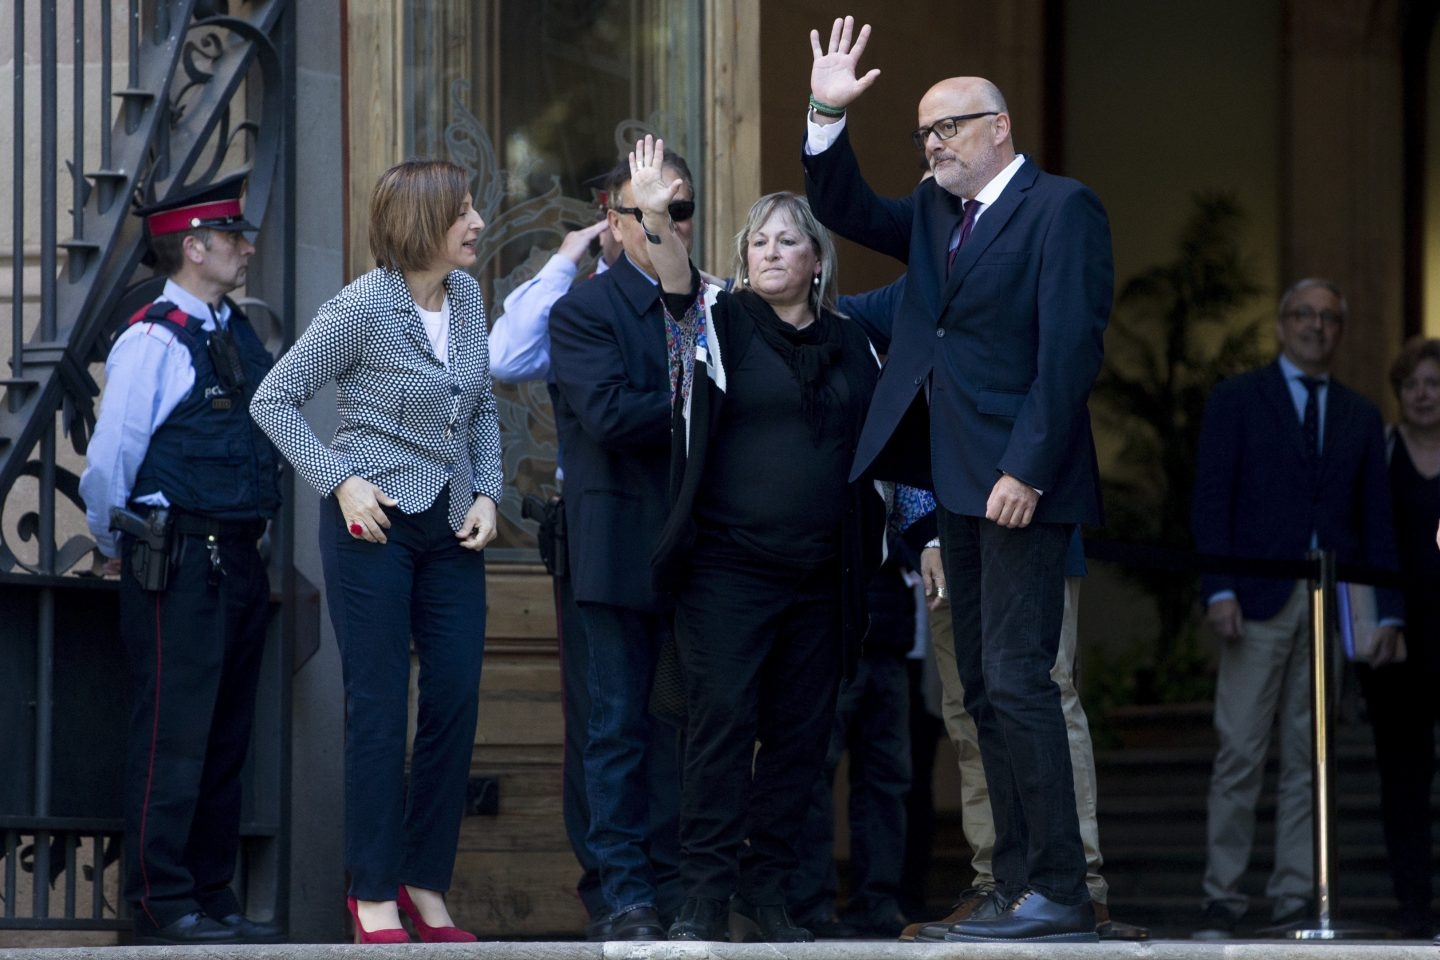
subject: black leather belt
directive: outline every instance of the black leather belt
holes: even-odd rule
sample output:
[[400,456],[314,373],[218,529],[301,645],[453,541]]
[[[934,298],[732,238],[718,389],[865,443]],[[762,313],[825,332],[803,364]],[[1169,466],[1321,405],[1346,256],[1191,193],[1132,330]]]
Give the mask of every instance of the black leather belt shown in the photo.
[[241,540],[254,543],[264,533],[265,521],[257,519],[253,520],[228,521],[192,514],[176,514],[173,521],[175,532],[182,536],[213,537],[219,540]]

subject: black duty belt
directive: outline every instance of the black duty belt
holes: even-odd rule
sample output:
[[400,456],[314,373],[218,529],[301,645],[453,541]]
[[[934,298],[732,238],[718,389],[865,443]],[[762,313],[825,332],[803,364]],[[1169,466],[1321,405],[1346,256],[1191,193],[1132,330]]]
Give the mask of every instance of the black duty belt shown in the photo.
[[174,518],[174,530],[178,535],[197,537],[213,537],[219,540],[230,540],[254,542],[264,533],[265,520],[223,520],[192,514],[176,514]]

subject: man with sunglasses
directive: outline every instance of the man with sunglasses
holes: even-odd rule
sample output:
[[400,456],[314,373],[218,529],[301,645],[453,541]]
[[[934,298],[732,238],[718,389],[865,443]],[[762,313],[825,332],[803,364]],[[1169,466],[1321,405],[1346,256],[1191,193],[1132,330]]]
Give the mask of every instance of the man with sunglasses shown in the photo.
[[[610,913],[608,940],[661,940],[679,904],[677,877],[679,781],[678,728],[654,717],[649,710],[652,683],[661,648],[669,634],[670,609],[650,583],[650,559],[667,512],[671,413],[665,311],[649,253],[651,246],[631,191],[629,162],[624,160],[606,178],[608,230],[624,251],[608,271],[574,288],[555,304],[550,315],[550,359],[558,440],[564,452],[564,495],[570,582],[589,644],[588,690],[591,706],[583,769],[591,822],[586,843],[599,863],[601,890]],[[685,181],[669,210],[676,232],[688,250],[693,242],[694,193],[689,168],[677,154],[667,154],[665,176]]]
[[878,69],[858,76],[856,67],[871,32],[848,17],[834,22],[826,51],[812,30],[811,109],[803,158],[810,201],[820,219],[835,232],[907,263],[906,293],[851,471],[933,490],[965,705],[976,724],[996,832],[991,865],[998,885],[984,906],[948,928],[947,941],[1093,941],[1097,938],[1077,815],[1069,745],[1059,689],[1050,674],[1056,661],[1063,615],[1066,547],[1077,524],[1101,522],[1101,496],[1087,400],[1099,368],[1114,286],[1108,219],[1097,197],[1077,181],[1042,173],[1031,159],[1016,153],[1005,99],[991,82],[974,76],[937,82],[920,100],[914,139],[934,175],[903,199],[876,196],[862,177],[844,125],[846,110],[878,78]]

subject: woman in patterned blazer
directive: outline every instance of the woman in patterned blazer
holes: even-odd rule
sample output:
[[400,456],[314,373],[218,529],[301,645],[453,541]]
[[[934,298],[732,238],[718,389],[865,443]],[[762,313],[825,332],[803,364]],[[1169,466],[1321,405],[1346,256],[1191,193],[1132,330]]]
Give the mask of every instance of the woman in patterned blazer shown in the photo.
[[[345,854],[356,943],[407,943],[401,909],[423,941],[468,941],[476,937],[454,926],[442,896],[450,885],[473,745],[484,634],[485,546],[494,536],[502,481],[496,403],[491,391],[486,320],[479,286],[470,274],[483,221],[473,207],[464,170],[448,162],[416,160],[398,164],[380,176],[371,198],[369,234],[377,265],[326,303],[296,343],[263,381],[252,402],[252,415],[298,472],[322,494],[319,539],[328,602],[341,655],[347,701],[345,757]],[[340,424],[328,446],[315,435],[299,411],[318,388],[334,380]],[[404,772],[411,641],[419,660],[419,712],[408,786]]]

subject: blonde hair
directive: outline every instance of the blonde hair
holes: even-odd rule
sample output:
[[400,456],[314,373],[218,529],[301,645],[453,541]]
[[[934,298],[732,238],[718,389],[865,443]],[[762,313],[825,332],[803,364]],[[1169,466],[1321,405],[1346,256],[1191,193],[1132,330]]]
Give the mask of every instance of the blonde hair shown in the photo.
[[742,286],[749,285],[747,251],[751,234],[763,226],[777,210],[787,212],[794,225],[810,239],[813,251],[821,263],[820,282],[811,286],[808,296],[810,309],[818,317],[822,310],[837,314],[838,284],[836,273],[837,260],[833,241],[830,234],[814,215],[806,199],[791,192],[784,191],[764,195],[751,206],[745,224],[735,238],[735,253],[734,276],[736,284]]

